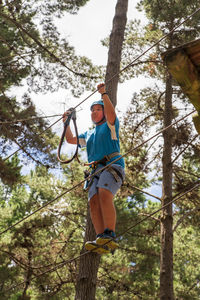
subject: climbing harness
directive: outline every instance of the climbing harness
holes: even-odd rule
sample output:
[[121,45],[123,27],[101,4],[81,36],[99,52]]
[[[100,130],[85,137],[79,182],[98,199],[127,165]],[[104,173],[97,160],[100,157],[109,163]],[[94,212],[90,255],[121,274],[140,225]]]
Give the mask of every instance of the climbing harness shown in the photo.
[[94,169],[96,169],[99,164],[100,166],[100,164],[104,166],[105,166],[107,162],[108,162],[113,158],[119,156],[120,156],[122,155],[118,152],[114,152],[108,155],[105,155],[102,159],[88,163],[85,163],[85,166],[89,166],[93,168]]
[[[70,108],[69,111],[70,112],[67,118],[64,123],[64,127],[63,131],[58,148],[58,151],[57,156],[59,161],[64,164],[70,163],[75,157],[78,161],[80,164],[80,161],[78,157],[78,150],[79,144],[78,131],[76,121],[76,113],[74,108]],[[72,120],[74,125],[76,137],[77,138],[77,142],[76,149],[74,154],[70,159],[66,160],[62,160],[60,156],[62,145],[64,141],[66,133],[67,128],[69,125],[72,118]]]
[[[97,161],[94,161],[90,163],[88,163],[84,164],[90,167],[90,169],[89,170],[85,170],[84,173],[84,175],[85,181],[83,190],[88,190],[92,184],[94,179],[95,178],[99,179],[101,172],[98,173],[98,174],[91,177],[92,174],[96,172],[97,167],[101,165],[105,167],[106,165],[111,159],[122,155],[118,152],[113,152],[112,154],[106,155],[101,159]],[[116,181],[117,182],[122,181],[122,184],[124,179],[120,171],[119,171],[112,165],[110,166],[108,166],[106,170],[111,173]],[[103,170],[101,171],[104,171],[104,167]]]

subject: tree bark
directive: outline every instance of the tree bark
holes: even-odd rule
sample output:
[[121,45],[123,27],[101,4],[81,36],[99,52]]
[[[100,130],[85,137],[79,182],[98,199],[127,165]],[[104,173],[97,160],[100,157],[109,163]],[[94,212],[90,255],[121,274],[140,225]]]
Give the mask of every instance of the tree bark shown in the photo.
[[[115,76],[112,80],[108,80],[118,73],[120,69],[120,65],[122,48],[127,17],[126,17],[128,6],[128,0],[118,0],[116,6],[115,15],[113,21],[113,26],[110,38],[106,76],[105,80],[107,91],[114,106],[116,106],[117,100],[116,96],[117,94],[117,88],[119,77],[119,75]],[[81,256],[80,260],[78,277],[77,275],[75,300],[95,300],[96,286],[98,269],[100,261],[100,256],[94,253],[89,253],[89,254]],[[95,240],[95,234],[93,226],[90,217],[88,208],[88,214],[84,245],[87,240]],[[83,248],[81,253],[85,253]]]
[[108,94],[114,106],[116,106],[117,102],[117,88],[119,79],[119,75],[121,58],[122,47],[124,39],[124,33],[126,25],[127,20],[128,0],[118,0],[116,6],[115,11],[115,15],[113,20],[113,24],[112,31],[110,35],[110,39],[108,57],[106,73],[105,80]]
[[[161,250],[160,273],[160,300],[174,300],[173,285],[173,224],[172,207],[172,203],[162,210],[161,223]],[[163,165],[162,204],[163,206],[168,204],[172,199],[172,162],[171,158],[172,154],[172,129],[171,126],[168,130],[164,131],[163,136],[164,140],[163,157]],[[164,113],[164,127],[169,126],[172,122],[172,77],[168,73],[166,84],[165,108]]]
[[[80,258],[79,269],[79,273],[77,277],[76,289],[76,293],[75,300],[94,300],[95,298],[96,288],[97,274],[100,261],[100,255],[99,255],[95,253],[89,253],[85,255],[84,255]],[[88,207],[87,220],[85,236],[84,241],[84,245],[87,240],[95,240],[96,236],[93,225],[91,221],[89,210],[89,205]],[[83,247],[81,253],[81,254],[85,253],[84,246]]]

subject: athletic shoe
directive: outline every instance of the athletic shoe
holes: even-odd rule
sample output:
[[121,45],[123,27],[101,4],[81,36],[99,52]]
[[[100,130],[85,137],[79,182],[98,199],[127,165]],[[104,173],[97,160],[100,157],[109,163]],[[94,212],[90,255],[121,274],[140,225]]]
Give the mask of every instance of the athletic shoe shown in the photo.
[[102,247],[103,245],[103,247],[107,246],[111,250],[113,251],[114,250],[119,246],[115,240],[113,239],[116,237],[116,233],[115,235],[114,231],[111,230],[107,228],[103,231],[105,232],[99,236],[96,240],[96,243]]
[[110,253],[109,247],[107,245],[103,246],[98,245],[96,242],[97,241],[89,241],[85,243],[85,249],[89,251],[91,251],[95,253],[101,254],[105,254]]

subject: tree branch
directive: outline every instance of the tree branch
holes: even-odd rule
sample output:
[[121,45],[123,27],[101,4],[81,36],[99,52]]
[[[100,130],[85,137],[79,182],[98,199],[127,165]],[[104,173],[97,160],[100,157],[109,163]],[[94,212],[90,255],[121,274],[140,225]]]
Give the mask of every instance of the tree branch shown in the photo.
[[179,219],[175,225],[173,229],[173,233],[177,228],[183,221],[185,219],[190,215],[196,213],[194,212],[200,211],[200,207],[196,208],[188,212]]
[[126,185],[128,187],[132,187],[130,188],[135,189],[150,196],[155,198],[159,200],[160,202],[161,200],[161,198],[160,198],[145,191],[140,189],[139,188],[129,184],[128,182]]
[[190,142],[187,142],[187,144],[185,148],[175,157],[171,163],[174,164],[174,163],[180,156],[180,155],[184,153],[189,146],[192,146],[192,144],[198,136],[198,134],[196,135],[195,136]]
[[37,45],[47,53],[51,56],[50,57],[54,59],[56,63],[57,62],[58,62],[69,71],[78,76],[86,78],[96,79],[99,77],[95,76],[87,76],[86,74],[77,72],[68,67],[67,65],[54,54],[50,51],[37,39],[29,32],[20,25],[17,21],[3,13],[0,12],[0,16],[7,21],[11,22],[12,23],[19,29],[32,39]]

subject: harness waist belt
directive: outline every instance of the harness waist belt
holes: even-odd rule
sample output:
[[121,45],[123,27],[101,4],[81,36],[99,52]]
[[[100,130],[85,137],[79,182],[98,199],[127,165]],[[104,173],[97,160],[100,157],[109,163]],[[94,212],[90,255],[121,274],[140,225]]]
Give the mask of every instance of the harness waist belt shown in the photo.
[[117,156],[118,156],[122,155],[118,152],[114,152],[108,155],[105,155],[102,159],[95,162],[95,165],[101,164],[106,165],[106,162],[110,161],[111,159]]

